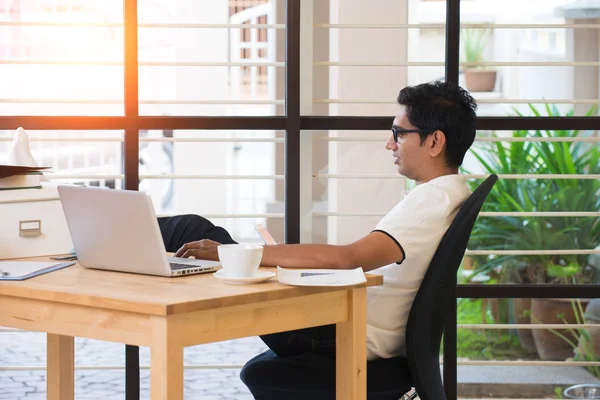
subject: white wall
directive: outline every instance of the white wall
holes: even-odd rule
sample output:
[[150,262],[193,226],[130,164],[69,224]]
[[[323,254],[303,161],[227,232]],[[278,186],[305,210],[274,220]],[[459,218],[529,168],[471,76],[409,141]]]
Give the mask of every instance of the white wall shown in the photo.
[[[393,62],[407,62],[407,30],[396,30],[332,29],[330,36],[330,60],[344,62],[384,61]],[[393,103],[399,90],[408,84],[406,67],[338,67],[330,69],[330,98],[341,99],[389,99]],[[398,175],[398,179],[347,179],[329,180],[328,187],[329,212],[386,212],[401,199],[405,181]],[[338,132],[332,131],[329,136],[362,137],[375,134],[382,139],[376,142],[330,142],[329,147],[329,174],[394,174],[396,170],[389,152],[384,149],[387,133],[363,131],[350,131]],[[404,0],[377,0],[377,7],[362,0],[332,0],[330,11],[331,24],[402,24],[408,21],[408,2]],[[347,243],[363,236],[372,230],[380,218],[376,217],[358,218],[329,218],[328,237],[329,243]],[[398,107],[394,103],[382,105],[354,104],[331,104],[330,115],[385,115],[390,117],[390,128]]]

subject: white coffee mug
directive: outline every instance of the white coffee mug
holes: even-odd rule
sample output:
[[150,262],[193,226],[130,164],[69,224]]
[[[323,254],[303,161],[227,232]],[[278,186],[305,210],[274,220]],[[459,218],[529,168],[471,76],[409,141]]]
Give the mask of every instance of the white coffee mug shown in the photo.
[[218,246],[218,254],[222,267],[222,272],[225,276],[242,278],[254,276],[259,266],[262,259],[263,249],[263,245],[247,244],[227,244]]

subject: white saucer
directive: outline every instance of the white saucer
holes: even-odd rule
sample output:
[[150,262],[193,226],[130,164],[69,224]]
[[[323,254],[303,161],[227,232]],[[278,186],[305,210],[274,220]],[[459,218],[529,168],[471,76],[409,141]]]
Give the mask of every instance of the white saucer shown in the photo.
[[216,278],[222,280],[227,283],[248,284],[257,283],[265,281],[275,276],[276,274],[275,272],[259,270],[251,277],[236,277],[224,276],[222,268],[213,274]]

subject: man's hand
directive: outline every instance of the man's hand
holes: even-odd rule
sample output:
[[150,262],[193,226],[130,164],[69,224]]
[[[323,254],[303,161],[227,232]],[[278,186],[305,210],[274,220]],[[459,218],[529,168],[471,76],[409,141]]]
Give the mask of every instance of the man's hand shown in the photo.
[[180,248],[175,254],[175,257],[179,257],[188,258],[192,256],[197,259],[213,260],[218,261],[218,255],[217,248],[220,244],[220,243],[207,239],[203,239],[203,240],[187,243]]

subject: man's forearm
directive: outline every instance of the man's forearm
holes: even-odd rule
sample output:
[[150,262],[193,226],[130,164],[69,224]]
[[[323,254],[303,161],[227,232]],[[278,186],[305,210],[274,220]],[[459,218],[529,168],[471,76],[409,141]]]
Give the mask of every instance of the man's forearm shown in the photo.
[[316,268],[339,269],[349,269],[358,267],[352,260],[352,256],[346,246],[315,244],[293,244],[289,245],[265,245],[261,264],[267,266],[276,266],[292,268]]

